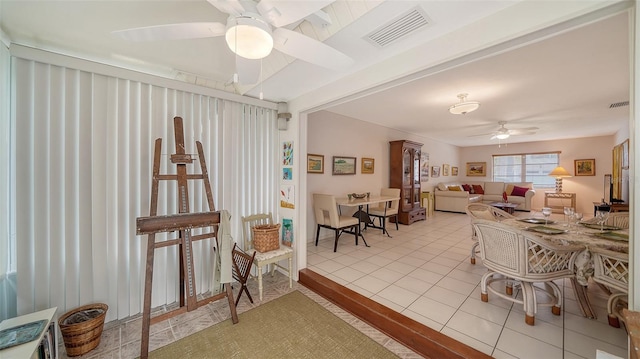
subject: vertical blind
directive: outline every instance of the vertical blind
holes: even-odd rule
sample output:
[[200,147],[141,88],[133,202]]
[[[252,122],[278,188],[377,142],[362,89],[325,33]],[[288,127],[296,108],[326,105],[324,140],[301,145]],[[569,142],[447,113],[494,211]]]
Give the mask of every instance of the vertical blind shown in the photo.
[[[169,162],[169,155],[175,152],[173,116],[183,117],[186,152],[196,154],[195,140],[203,144],[216,210],[225,209],[232,214],[232,234],[241,245],[240,217],[255,212],[276,212],[279,163],[277,117],[274,110],[150,84],[25,59],[13,58],[16,139],[15,227],[16,231],[19,314],[56,306],[62,312],[92,302],[103,302],[109,305],[107,320],[120,319],[142,312],[147,236],[136,236],[135,218],[149,215],[153,144],[156,138],[162,138],[161,173],[176,173],[176,167]],[[177,302],[179,294],[178,261],[176,245],[156,250],[155,256],[152,307]],[[212,239],[194,242],[194,265],[198,293],[209,291]],[[177,214],[176,184],[172,181],[160,181],[157,214]],[[197,212],[208,210],[202,181],[189,181],[190,211]],[[194,161],[189,173],[200,173],[198,161]],[[163,234],[156,236],[156,241],[176,236]]]

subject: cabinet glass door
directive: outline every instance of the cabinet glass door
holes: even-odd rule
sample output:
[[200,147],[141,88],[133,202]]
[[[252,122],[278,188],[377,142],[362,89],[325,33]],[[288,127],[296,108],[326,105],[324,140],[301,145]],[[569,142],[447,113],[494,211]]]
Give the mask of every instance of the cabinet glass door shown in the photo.
[[403,166],[403,185],[410,185],[411,183],[412,171],[411,167],[412,163],[411,158],[411,154],[408,149],[404,149],[403,152],[403,158],[402,162]]

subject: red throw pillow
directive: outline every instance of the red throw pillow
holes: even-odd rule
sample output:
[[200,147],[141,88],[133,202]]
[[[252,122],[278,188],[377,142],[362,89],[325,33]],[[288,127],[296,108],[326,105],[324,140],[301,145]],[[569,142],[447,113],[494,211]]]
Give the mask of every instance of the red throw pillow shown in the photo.
[[471,187],[467,184],[462,184],[462,186],[463,190],[467,192],[471,192]]
[[529,189],[524,187],[514,186],[513,190],[511,194],[513,196],[519,196],[524,197],[526,193]]
[[472,185],[473,189],[475,194],[484,194],[484,191],[481,185]]

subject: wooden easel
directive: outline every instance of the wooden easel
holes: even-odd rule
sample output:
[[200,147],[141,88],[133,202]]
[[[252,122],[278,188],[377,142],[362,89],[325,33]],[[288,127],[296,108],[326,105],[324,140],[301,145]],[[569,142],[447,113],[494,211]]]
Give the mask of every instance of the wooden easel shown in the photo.
[[[176,153],[171,155],[171,162],[177,165],[177,174],[160,174],[160,164],[162,139],[158,138],[155,142],[150,210],[149,217],[137,217],[137,235],[147,234],[148,238],[142,327],[141,350],[140,358],[144,359],[148,357],[150,325],[196,309],[211,302],[227,298],[231,312],[232,320],[234,324],[238,322],[238,318],[231,288],[230,283],[224,283],[225,291],[213,296],[197,301],[192,249],[192,242],[208,238],[215,238],[217,233],[217,226],[220,222],[220,213],[215,210],[202,144],[198,140],[196,143],[201,171],[201,174],[187,174],[187,165],[193,162],[191,154],[186,154],[184,144],[183,121],[181,117],[174,117],[174,124]],[[174,310],[151,318],[151,302],[154,256],[155,249],[173,245],[179,245],[180,279],[180,307]],[[160,180],[176,180],[178,185],[178,192],[179,214],[157,216],[158,190]],[[209,208],[209,212],[189,213],[188,180],[203,180]],[[155,233],[179,231],[179,237],[161,242],[155,242]],[[212,232],[191,236],[191,228],[212,227]]]

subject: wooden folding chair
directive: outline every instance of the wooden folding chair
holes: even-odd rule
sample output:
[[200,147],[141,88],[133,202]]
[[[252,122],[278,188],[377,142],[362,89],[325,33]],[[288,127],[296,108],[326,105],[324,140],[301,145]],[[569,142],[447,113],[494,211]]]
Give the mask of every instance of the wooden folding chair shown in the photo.
[[253,303],[253,300],[249,292],[246,284],[248,279],[255,255],[255,250],[252,256],[236,248],[236,244],[235,243],[232,251],[233,271],[233,278],[239,282],[241,286],[236,300],[235,305],[237,306],[240,298],[244,290],[247,295],[251,303]]

